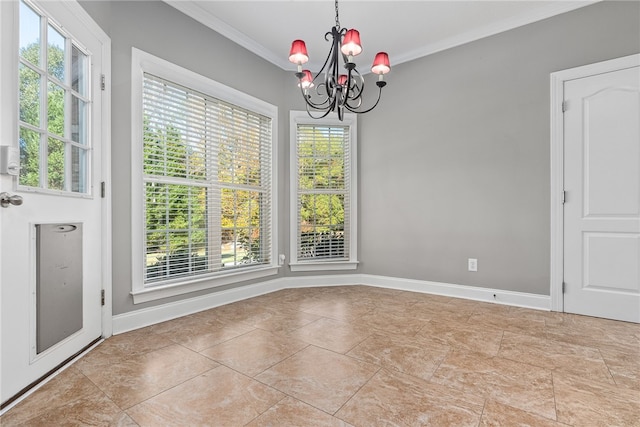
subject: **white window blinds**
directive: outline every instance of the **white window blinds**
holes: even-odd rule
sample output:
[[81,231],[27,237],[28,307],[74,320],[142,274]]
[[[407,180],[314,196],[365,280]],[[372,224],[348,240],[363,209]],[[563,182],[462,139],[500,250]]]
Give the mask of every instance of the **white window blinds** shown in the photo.
[[271,227],[271,173],[272,119],[146,73],[143,78],[143,189],[145,217],[144,258],[144,282],[149,285],[183,280],[185,276],[209,275],[271,263],[272,232]]
[[350,208],[351,204],[350,183],[350,126],[298,124],[296,131],[297,186],[297,260],[302,262],[307,261],[333,261],[350,259]]

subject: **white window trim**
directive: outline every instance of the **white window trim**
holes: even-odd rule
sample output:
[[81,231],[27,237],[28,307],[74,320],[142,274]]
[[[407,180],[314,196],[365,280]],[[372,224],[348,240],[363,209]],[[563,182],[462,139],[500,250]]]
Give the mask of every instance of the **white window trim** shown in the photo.
[[[131,95],[132,117],[131,133],[132,149],[131,169],[132,177],[132,206],[131,210],[132,244],[132,294],[134,304],[150,301],[274,275],[278,273],[277,222],[277,135],[278,111],[277,107],[256,98],[138,49],[134,47],[132,53]],[[226,273],[218,273],[214,276],[201,276],[187,278],[183,281],[163,285],[145,286],[143,277],[144,263],[144,222],[143,172],[142,168],[143,152],[141,141],[143,129],[142,96],[143,73],[149,73],[238,106],[272,118],[272,178],[271,229],[272,237],[271,260],[270,264]]]
[[[343,122],[333,115],[322,119],[311,118],[306,111],[290,111],[290,261],[289,266],[292,271],[333,271],[356,270],[358,265],[357,248],[357,207],[358,203],[357,188],[357,115],[353,113],[345,113]],[[349,235],[349,260],[322,260],[302,261],[297,259],[298,248],[297,243],[297,202],[298,192],[297,159],[297,124],[349,126],[350,132],[350,174],[350,202],[349,221],[350,226]]]

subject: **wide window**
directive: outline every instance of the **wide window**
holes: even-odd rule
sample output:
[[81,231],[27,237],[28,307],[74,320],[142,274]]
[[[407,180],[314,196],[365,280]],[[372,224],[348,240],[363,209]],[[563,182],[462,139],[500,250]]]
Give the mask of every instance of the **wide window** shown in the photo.
[[344,122],[333,119],[316,120],[309,118],[305,112],[291,112],[291,192],[292,208],[291,245],[292,251],[291,270],[334,270],[355,269],[357,265],[356,230],[356,176],[355,172],[356,122],[356,115],[346,115]]
[[89,77],[90,58],[82,46],[53,21],[29,3],[21,1],[19,12],[19,132],[20,168],[18,182],[22,190],[30,190],[86,194],[90,192],[89,177],[91,146],[87,125],[91,106],[91,94],[89,88]]
[[198,288],[214,286],[221,283],[228,283],[255,277],[243,277],[242,273],[259,273],[257,277],[274,273],[273,216],[273,156],[275,108],[183,69],[136,50],[136,54],[152,61],[142,61],[141,74],[137,76],[141,81],[141,127],[136,138],[138,165],[133,166],[141,171],[140,196],[143,211],[141,249],[143,256],[139,292],[201,282]]

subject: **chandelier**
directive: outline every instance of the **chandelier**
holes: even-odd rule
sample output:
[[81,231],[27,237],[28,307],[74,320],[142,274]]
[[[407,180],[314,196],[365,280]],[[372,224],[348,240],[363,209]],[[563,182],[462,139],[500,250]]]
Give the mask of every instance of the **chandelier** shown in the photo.
[[[343,120],[345,110],[355,113],[366,113],[374,109],[380,101],[382,88],[386,85],[384,75],[390,71],[390,64],[388,54],[384,52],[377,53],[372,66],[371,71],[379,76],[376,82],[378,89],[377,101],[369,108],[364,108],[362,104],[365,82],[361,74],[356,68],[353,58],[362,52],[359,31],[351,29],[342,28],[339,21],[338,0],[335,0],[335,26],[325,34],[325,41],[331,41],[331,48],[322,68],[313,76],[310,70],[301,68],[309,59],[304,40],[294,40],[290,49],[289,61],[297,65],[296,77],[304,99],[309,116],[317,119],[325,117],[333,110],[337,113],[339,120]],[[340,70],[339,65],[342,61],[344,70]],[[321,114],[314,117],[312,111]]]

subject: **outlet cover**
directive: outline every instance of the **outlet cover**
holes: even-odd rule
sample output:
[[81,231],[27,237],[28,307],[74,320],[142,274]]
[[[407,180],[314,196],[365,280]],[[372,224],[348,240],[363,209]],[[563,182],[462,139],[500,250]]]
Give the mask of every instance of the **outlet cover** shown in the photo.
[[473,272],[477,272],[478,270],[478,260],[473,258],[469,258],[468,261],[468,271]]

